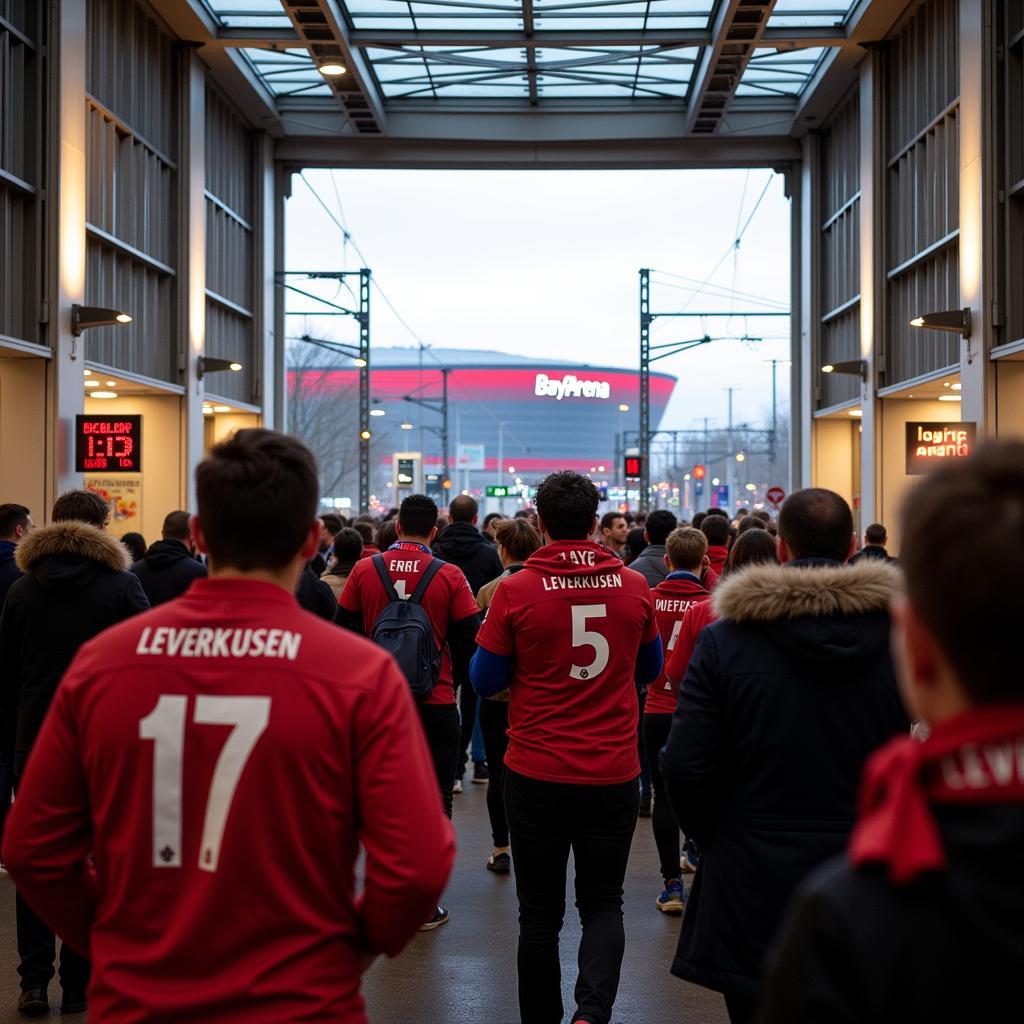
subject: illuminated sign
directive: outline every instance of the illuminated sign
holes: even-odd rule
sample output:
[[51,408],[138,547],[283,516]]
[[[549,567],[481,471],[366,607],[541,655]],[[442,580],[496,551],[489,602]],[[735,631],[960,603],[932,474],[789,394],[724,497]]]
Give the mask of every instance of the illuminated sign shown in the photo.
[[966,458],[973,452],[976,436],[976,424],[972,422],[907,422],[906,427],[906,474],[911,475],[922,475],[946,458]]
[[85,415],[77,415],[76,420],[75,449],[76,453],[75,468],[77,472],[135,473],[141,471],[141,415],[129,415],[105,417]]
[[642,475],[642,459],[638,456],[626,456],[624,460],[624,475],[626,479],[639,479]]
[[397,477],[398,487],[403,488],[410,488],[414,486],[415,476],[415,460],[411,458],[397,458]]
[[502,498],[508,497],[513,491],[512,487],[505,485],[487,485],[486,490],[487,497]]
[[564,374],[561,379],[551,378],[545,373],[537,373],[535,379],[535,395],[539,397],[552,397],[559,401],[565,398],[610,399],[610,382],[604,381],[579,380],[574,374]]
[[706,467],[700,463],[694,466],[692,473],[693,477],[697,480],[703,480],[706,475]]

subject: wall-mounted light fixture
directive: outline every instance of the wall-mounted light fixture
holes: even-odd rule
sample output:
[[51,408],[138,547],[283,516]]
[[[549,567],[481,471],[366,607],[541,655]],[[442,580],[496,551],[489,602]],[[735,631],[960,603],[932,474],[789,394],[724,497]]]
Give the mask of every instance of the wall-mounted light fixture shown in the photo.
[[132,316],[128,313],[114,308],[87,306],[73,304],[71,308],[71,329],[74,336],[80,336],[85,330],[97,327],[115,325],[124,325],[132,322]]
[[857,376],[864,380],[867,378],[867,364],[866,360],[852,360],[826,364],[821,367],[821,373],[826,374],[838,373],[836,374]]
[[243,369],[243,365],[237,361],[233,360],[200,356],[197,361],[197,378],[202,379],[206,374],[225,371],[238,372]]
[[970,307],[965,307],[959,310],[943,311],[924,314],[916,317],[910,321],[910,325],[917,328],[956,333],[965,338],[969,338],[972,332],[972,319]]

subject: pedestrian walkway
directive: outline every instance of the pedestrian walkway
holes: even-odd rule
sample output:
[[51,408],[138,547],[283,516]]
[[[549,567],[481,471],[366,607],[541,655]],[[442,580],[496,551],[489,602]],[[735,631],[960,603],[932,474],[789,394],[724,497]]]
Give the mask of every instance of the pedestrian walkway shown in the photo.
[[[465,793],[456,796],[454,816],[460,852],[443,902],[451,914],[451,922],[435,932],[420,935],[397,961],[376,964],[363,982],[370,1021],[392,1024],[429,1020],[455,1024],[518,1024],[515,963],[516,959],[517,910],[513,876],[495,876],[483,868],[491,849],[484,786],[467,784]],[[727,1024],[722,996],[670,977],[669,970],[678,935],[679,920],[660,913],[654,906],[661,880],[649,819],[639,820],[626,884],[625,903],[627,945],[614,1017],[615,1024]],[[569,1013],[580,929],[570,890],[561,942],[564,1002]]]
[[[490,852],[485,786],[467,785],[466,792],[455,797],[455,819],[459,840],[459,856],[444,902],[451,913],[451,922],[435,932],[420,935],[398,960],[377,962],[366,977],[364,987],[370,1021],[376,1024],[408,1024],[429,1019],[451,1024],[518,1024],[515,961],[517,924],[513,877],[488,873],[483,866]],[[626,952],[614,1024],[727,1024],[723,999],[717,994],[672,978],[668,973],[678,933],[679,919],[665,916],[653,907],[661,879],[648,818],[639,820],[626,885]],[[18,986],[13,887],[5,875],[0,885],[0,1024],[21,1024],[26,1019],[15,1011]],[[562,939],[563,992],[567,1011],[571,1008],[571,986],[575,974],[574,953],[579,941],[579,922],[570,897]],[[86,1015],[61,1016],[58,1011],[60,991],[56,978],[50,985],[51,1019],[84,1024]]]

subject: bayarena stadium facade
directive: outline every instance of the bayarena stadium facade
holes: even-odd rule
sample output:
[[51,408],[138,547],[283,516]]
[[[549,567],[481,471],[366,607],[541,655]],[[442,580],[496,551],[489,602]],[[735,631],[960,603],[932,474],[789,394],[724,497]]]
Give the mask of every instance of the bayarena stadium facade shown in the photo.
[[[526,357],[485,350],[386,348],[372,350],[370,383],[373,433],[371,485],[384,505],[412,489],[404,476],[399,486],[396,459],[399,452],[417,453],[415,483],[444,502],[439,411],[405,400],[406,395],[439,407],[444,369],[447,373],[451,495],[465,491],[486,499],[488,486],[508,486],[512,502],[552,470],[567,468],[590,474],[597,483],[614,486],[621,481],[622,434],[632,432],[634,440],[638,424],[639,374],[637,370]],[[651,424],[657,428],[674,390],[676,378],[666,373],[651,373]],[[351,394],[358,381],[357,368],[331,370],[324,383],[337,385],[339,392]]]

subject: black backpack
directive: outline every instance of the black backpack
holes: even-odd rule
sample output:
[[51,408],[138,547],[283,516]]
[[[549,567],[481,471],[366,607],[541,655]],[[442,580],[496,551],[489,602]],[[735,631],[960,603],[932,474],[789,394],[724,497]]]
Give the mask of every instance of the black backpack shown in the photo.
[[433,627],[427,614],[420,603],[430,582],[444,564],[443,560],[435,558],[427,565],[413,594],[407,599],[402,599],[397,593],[382,555],[374,554],[372,560],[385,591],[388,602],[375,621],[371,640],[392,655],[406,678],[415,699],[422,701],[429,698],[441,671],[442,653],[435,640]]

